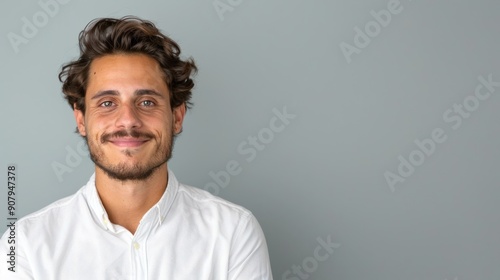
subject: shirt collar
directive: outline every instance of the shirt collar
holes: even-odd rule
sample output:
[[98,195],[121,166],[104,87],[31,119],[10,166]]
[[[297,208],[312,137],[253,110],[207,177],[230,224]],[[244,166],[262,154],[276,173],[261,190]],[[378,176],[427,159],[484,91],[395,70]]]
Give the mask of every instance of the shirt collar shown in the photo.
[[[147,211],[143,218],[154,217],[159,226],[161,225],[165,219],[177,193],[179,183],[174,174],[169,168],[168,170],[168,178],[167,187],[160,200]],[[90,210],[94,217],[97,223],[106,229],[116,233],[116,229],[109,220],[107,213],[99,197],[95,184],[95,173],[93,173],[85,186],[84,195],[88,203]]]

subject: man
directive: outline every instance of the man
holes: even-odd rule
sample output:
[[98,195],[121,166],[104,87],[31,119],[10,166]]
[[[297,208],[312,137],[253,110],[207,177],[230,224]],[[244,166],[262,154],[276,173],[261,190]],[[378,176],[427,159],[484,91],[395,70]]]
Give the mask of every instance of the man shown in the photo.
[[[58,201],[37,212],[20,219],[16,224],[16,259],[15,272],[8,270],[5,260],[0,271],[0,279],[83,279],[87,280],[106,279],[188,279],[192,280],[209,279],[221,280],[228,279],[272,279],[267,247],[263,233],[256,219],[248,210],[198,189],[180,184],[166,164],[171,156],[174,137],[182,131],[182,125],[194,84],[191,78],[196,69],[193,59],[182,61],[178,45],[159,31],[151,22],[132,17],[119,19],[101,19],[91,22],[79,35],[81,55],[78,59],[63,66],[59,77],[63,84],[63,92],[74,112],[78,132],[86,139],[91,158],[95,164],[95,172],[87,183],[76,194]],[[0,252],[5,259],[10,247],[5,233],[1,241]]]

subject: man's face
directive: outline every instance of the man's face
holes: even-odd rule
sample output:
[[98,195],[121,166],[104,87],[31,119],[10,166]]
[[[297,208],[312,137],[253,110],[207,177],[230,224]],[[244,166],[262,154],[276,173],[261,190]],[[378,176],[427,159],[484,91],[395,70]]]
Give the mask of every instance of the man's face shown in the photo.
[[142,180],[147,178],[159,167],[164,165],[171,156],[173,140],[173,135],[181,131],[183,118],[185,113],[185,106],[180,106],[172,110],[170,106],[169,90],[163,78],[160,66],[154,59],[142,54],[115,54],[101,57],[94,60],[90,66],[88,84],[85,99],[86,109],[85,114],[79,110],[74,110],[75,116],[80,134],[86,138],[91,157],[97,167],[101,169],[113,178],[121,180]]

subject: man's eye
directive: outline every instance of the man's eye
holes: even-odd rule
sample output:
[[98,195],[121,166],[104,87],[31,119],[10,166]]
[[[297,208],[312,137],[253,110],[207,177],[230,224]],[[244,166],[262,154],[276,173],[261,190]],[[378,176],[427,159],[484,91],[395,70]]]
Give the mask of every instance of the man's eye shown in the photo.
[[143,100],[145,101],[141,101],[141,105],[148,107],[150,106],[154,106],[154,102],[149,100]]
[[102,107],[108,107],[112,106],[113,103],[110,101],[107,101],[103,102],[99,105]]

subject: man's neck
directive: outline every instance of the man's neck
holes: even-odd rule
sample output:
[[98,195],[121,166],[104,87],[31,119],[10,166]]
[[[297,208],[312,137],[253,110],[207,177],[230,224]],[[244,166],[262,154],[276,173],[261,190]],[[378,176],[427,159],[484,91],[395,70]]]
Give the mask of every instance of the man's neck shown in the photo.
[[142,218],[147,211],[160,200],[166,188],[168,180],[168,174],[167,164],[158,167],[148,179],[137,181],[121,181],[111,178],[101,169],[96,167],[95,185],[100,198],[111,222],[118,225],[122,226],[134,234]]

